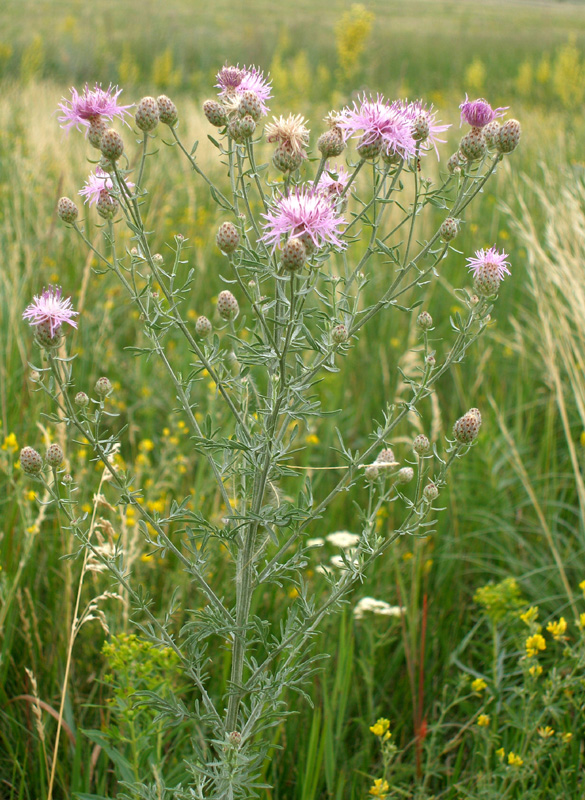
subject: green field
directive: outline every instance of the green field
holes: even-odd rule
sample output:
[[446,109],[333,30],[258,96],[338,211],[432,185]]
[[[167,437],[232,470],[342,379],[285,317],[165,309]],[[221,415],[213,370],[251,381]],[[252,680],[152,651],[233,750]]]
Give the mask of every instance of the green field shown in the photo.
[[[64,430],[47,420],[48,400],[31,382],[29,365],[40,358],[21,312],[44,286],[58,281],[83,315],[83,325],[67,339],[78,386],[90,386],[103,374],[114,383],[112,407],[126,426],[121,453],[152,511],[187,495],[214,519],[222,518],[221,501],[201,460],[194,457],[167,377],[159,362],[134,357],[125,349],[147,341],[114,275],[95,270],[99,263],[55,214],[59,196],[75,198],[92,168],[82,134],[62,134],[55,109],[70,87],[96,81],[121,85],[126,103],[165,92],[179,107],[181,137],[189,146],[198,139],[197,162],[225,189],[226,175],[207,136],[215,133],[201,112],[202,101],[215,95],[215,74],[224,63],[257,64],[273,78],[272,114],[303,113],[309,120],[313,162],[325,112],[348,104],[360,90],[428,99],[452,126],[441,149],[441,170],[461,137],[458,106],[465,96],[486,98],[522,122],[522,142],[474,204],[442,272],[419,293],[434,317],[437,354],[447,352],[469,254],[495,243],[509,254],[512,276],[504,282],[487,331],[463,362],[442,378],[423,410],[425,431],[435,442],[450,434],[454,420],[473,405],[484,415],[479,441],[451,473],[431,537],[403,537],[372,569],[340,614],[325,619],[315,649],[331,657],[305,688],[312,701],[290,693],[291,716],[271,731],[275,750],[263,767],[266,800],[351,800],[359,798],[579,798],[584,797],[585,667],[585,481],[585,119],[585,5],[577,2],[364,2],[361,11],[349,2],[245,3],[151,2],[5,2],[0,10],[0,668],[0,799],[37,800],[47,797],[77,592],[88,615],[74,639],[52,797],[116,796],[127,769],[134,780],[154,781],[154,763],[170,787],[187,781],[184,764],[196,733],[187,725],[164,730],[151,711],[133,706],[134,691],[173,689],[193,697],[170,654],[127,636],[138,633],[128,598],[91,601],[116,588],[102,571],[83,571],[72,534],[17,466],[20,447],[61,442],[80,491],[80,506],[123,541],[134,574],[154,598],[156,614],[177,591],[176,631],[201,601],[176,560],[153,557],[133,519],[95,501],[102,472],[83,443],[64,442]],[[337,413],[302,431],[301,467],[323,468],[336,463],[337,427],[350,448],[363,448],[384,404],[405,399],[399,368],[408,374],[417,342],[416,314],[390,310],[349,350],[342,372],[328,374],[318,388],[322,404]],[[214,236],[224,216],[176,148],[166,148],[160,135],[149,175],[148,215],[153,251],[166,255],[177,232],[189,238],[187,256],[196,276],[187,319],[207,313],[221,288],[225,266]],[[255,597],[255,612],[276,629],[295,594],[271,584]],[[358,525],[352,495],[342,495],[310,534],[317,537]],[[403,617],[367,616],[356,620],[352,608],[365,595],[407,608]],[[223,547],[216,548],[210,573],[228,601],[233,590]],[[203,383],[199,408],[220,426],[228,423],[214,390]],[[402,462],[422,424],[410,417],[391,442]],[[218,696],[228,686],[230,653],[227,647],[209,668]],[[317,592],[325,583],[318,569],[336,550],[315,550],[304,577]],[[376,301],[388,277],[374,265],[364,301]],[[325,494],[337,479],[333,470],[313,470],[314,491]],[[97,245],[104,233],[95,214],[82,212],[88,238]],[[396,754],[371,728],[379,717],[388,719]],[[390,533],[401,521],[392,507],[379,515],[379,529]],[[426,210],[421,229],[427,237],[442,220],[440,209]],[[546,648],[526,660],[526,638],[543,634]],[[169,342],[179,370],[187,370],[191,356]],[[520,618],[534,605],[539,607],[538,621]],[[173,798],[155,787],[149,798]]]

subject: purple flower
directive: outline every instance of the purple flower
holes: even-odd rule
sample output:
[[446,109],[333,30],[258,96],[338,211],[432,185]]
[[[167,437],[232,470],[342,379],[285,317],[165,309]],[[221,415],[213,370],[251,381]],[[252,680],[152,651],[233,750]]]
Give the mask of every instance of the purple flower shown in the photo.
[[381,95],[377,95],[376,100],[364,94],[358,105],[354,101],[353,108],[347,107],[342,111],[342,117],[337,125],[343,132],[346,140],[362,131],[359,144],[366,145],[374,144],[381,140],[384,151],[389,155],[396,154],[405,159],[413,155],[416,150],[416,144],[412,134],[412,121],[403,108],[395,104],[389,104]]
[[120,106],[117,101],[122,90],[110,85],[106,91],[97,83],[91,91],[87,83],[81,96],[73,86],[71,90],[71,100],[63,99],[59,106],[63,114],[58,119],[64,129],[68,130],[72,127],[79,129],[79,125],[89,128],[92,119],[101,116],[111,120],[116,117],[123,121],[125,115],[131,115],[127,110],[132,105]]
[[489,278],[499,283],[503,280],[506,274],[510,275],[508,256],[503,250],[500,254],[495,247],[486,250],[482,249],[475,252],[474,257],[467,258],[469,271],[473,272],[474,278],[479,279]]
[[421,100],[417,100],[410,102],[406,100],[402,100],[393,102],[393,107],[401,109],[403,114],[411,120],[412,126],[419,117],[426,117],[429,127],[429,134],[426,140],[421,143],[421,151],[423,153],[433,147],[439,160],[439,154],[436,142],[443,143],[447,140],[438,137],[437,134],[442,133],[452,126],[449,124],[437,124],[435,120],[437,112],[433,108],[432,103],[429,108],[428,105]]
[[331,167],[327,164],[321,175],[317,185],[317,190],[322,192],[330,197],[335,198],[342,194],[349,180],[350,175],[343,166],[339,167],[336,165]]
[[[85,198],[83,203],[89,203],[90,206],[96,204],[99,199],[101,192],[105,190],[110,193],[114,189],[114,185],[109,174],[104,171],[98,166],[95,173],[90,173],[84,186],[78,193]],[[128,188],[134,187],[134,183],[126,179],[125,183]]]
[[49,286],[40,296],[34,296],[33,303],[28,306],[23,314],[23,319],[28,319],[31,326],[48,325],[51,338],[60,331],[61,325],[66,322],[76,329],[77,324],[72,317],[79,314],[71,308],[71,298],[62,299],[60,287]]
[[465,122],[472,127],[482,128],[498,116],[503,116],[503,112],[509,107],[499,107],[494,110],[486,100],[481,98],[474,101],[470,101],[466,93],[466,100],[460,105],[461,113],[461,123]]
[[219,95],[229,101],[236,99],[246,91],[253,91],[258,97],[264,115],[269,112],[265,102],[272,97],[270,81],[264,78],[263,72],[253,66],[247,67],[231,66],[225,65],[217,75],[218,82],[215,86],[220,89]]
[[318,249],[328,243],[342,249],[347,245],[339,239],[340,229],[347,221],[337,214],[328,196],[312,187],[297,187],[296,191],[287,196],[280,196],[269,213],[263,215],[267,221],[264,226],[265,233],[260,239],[276,247],[281,237],[285,236],[293,239],[298,238]]

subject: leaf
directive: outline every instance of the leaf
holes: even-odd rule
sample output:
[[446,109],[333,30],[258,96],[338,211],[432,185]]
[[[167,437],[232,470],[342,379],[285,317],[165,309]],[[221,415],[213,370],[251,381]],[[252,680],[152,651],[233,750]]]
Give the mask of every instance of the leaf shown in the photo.
[[195,141],[190,153],[191,156],[193,156],[196,151],[198,147],[199,142],[198,141]]

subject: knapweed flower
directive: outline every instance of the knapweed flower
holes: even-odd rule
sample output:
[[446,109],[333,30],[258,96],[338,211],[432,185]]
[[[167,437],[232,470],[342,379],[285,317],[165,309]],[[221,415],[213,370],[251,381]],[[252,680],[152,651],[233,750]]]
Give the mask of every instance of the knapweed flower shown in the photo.
[[469,100],[466,93],[466,100],[460,105],[461,113],[461,123],[465,122],[472,127],[481,128],[489,123],[497,117],[503,116],[503,112],[509,107],[499,107],[494,110],[486,100],[481,98],[473,101]]
[[549,622],[546,629],[552,634],[554,639],[558,641],[562,639],[567,629],[567,623],[564,617],[562,617],[557,621],[553,621]]
[[321,175],[317,184],[317,189],[327,195],[334,199],[343,193],[350,177],[349,173],[344,166],[339,167],[336,165],[332,167],[326,165]]
[[391,104],[379,93],[375,99],[364,94],[358,104],[354,102],[353,107],[347,107],[343,110],[341,119],[337,122],[337,126],[341,129],[346,140],[353,136],[359,136],[359,147],[380,146],[380,151],[389,156],[395,155],[405,159],[415,154],[416,146],[412,131],[412,121],[410,117],[399,104]]
[[[115,188],[110,175],[97,166],[95,173],[90,173],[84,187],[77,193],[84,197],[84,203],[89,203],[89,205],[95,205],[98,201],[103,190],[109,192]],[[134,183],[127,180],[125,182],[128,188],[134,187]]]
[[421,100],[417,100],[409,102],[405,99],[400,101],[396,101],[391,105],[402,112],[406,118],[410,120],[411,128],[411,132],[416,124],[423,119],[428,127],[428,133],[425,138],[421,143],[421,154],[429,150],[433,147],[439,159],[439,154],[437,143],[443,143],[447,140],[438,137],[438,134],[443,133],[452,126],[449,124],[437,124],[436,119],[437,112],[433,109],[433,104],[429,106]]
[[528,658],[534,657],[540,651],[544,651],[546,648],[546,643],[544,637],[540,634],[535,634],[527,638],[526,643],[526,654]]
[[118,98],[122,90],[110,85],[107,90],[96,84],[92,90],[87,83],[82,94],[78,93],[75,87],[71,88],[71,100],[64,98],[58,106],[63,113],[58,119],[65,131],[75,126],[78,130],[80,125],[89,129],[92,120],[103,117],[111,121],[116,117],[125,122],[125,115],[131,116],[128,110],[132,105],[123,106],[118,104]]
[[270,143],[277,143],[281,146],[285,147],[291,154],[306,157],[306,153],[304,148],[308,146],[309,140],[309,131],[305,125],[305,120],[303,116],[299,114],[294,115],[290,114],[286,117],[280,116],[279,118],[273,117],[274,122],[267,124],[265,128],[266,140]]
[[40,296],[34,296],[33,302],[26,309],[23,314],[23,319],[28,320],[31,326],[47,325],[51,337],[55,336],[60,330],[62,324],[67,323],[77,329],[77,322],[72,318],[79,313],[72,309],[71,298],[63,298],[60,287],[49,286]]
[[342,227],[346,224],[346,220],[337,214],[333,205],[325,195],[308,187],[298,188],[287,196],[280,196],[267,214],[263,214],[266,220],[264,227],[265,233],[260,239],[276,247],[282,237],[300,238],[306,246],[320,248],[329,243],[340,249],[344,249],[346,245],[339,237]]
[[389,728],[390,723],[388,719],[384,718],[379,718],[373,726],[370,726],[369,730],[375,735],[379,737],[383,736],[387,732]]
[[269,112],[265,102],[272,98],[270,81],[265,78],[262,71],[258,70],[255,66],[243,67],[226,65],[218,73],[216,87],[220,89],[219,95],[230,103],[238,102],[241,95],[248,91],[254,92],[259,100],[262,112],[265,116]]
[[510,275],[508,258],[507,254],[503,251],[499,253],[494,246],[490,248],[478,250],[473,257],[467,258],[468,268],[473,274],[475,287],[479,294],[490,296],[497,293],[500,284],[506,274]]

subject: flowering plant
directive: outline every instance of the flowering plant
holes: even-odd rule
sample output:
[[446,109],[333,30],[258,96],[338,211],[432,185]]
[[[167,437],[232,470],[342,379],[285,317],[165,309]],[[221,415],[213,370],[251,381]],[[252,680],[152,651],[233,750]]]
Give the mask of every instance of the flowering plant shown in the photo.
[[[128,555],[119,541],[108,550],[95,544],[93,529],[76,507],[74,478],[63,470],[64,452],[55,444],[44,460],[31,446],[21,451],[22,470],[43,483],[85,550],[112,575],[135,608],[140,632],[156,647],[167,648],[197,694],[189,704],[171,690],[137,692],[137,702],[150,706],[170,725],[189,724],[196,728],[188,770],[191,782],[170,788],[173,797],[242,798],[257,795],[262,764],[271,748],[265,732],[286,717],[284,690],[300,692],[323,656],[311,648],[320,622],[343,603],[367,570],[402,535],[427,535],[448,468],[474,443],[481,425],[481,413],[473,408],[455,422],[452,437],[442,444],[417,434],[411,451],[397,459],[391,447],[400,426],[419,424],[420,406],[450,367],[461,360],[485,328],[507,266],[506,255],[492,248],[469,259],[475,289],[459,291],[467,312],[453,319],[453,341],[443,357],[434,350],[432,317],[416,296],[439,270],[471,202],[521,136],[515,119],[501,124],[479,101],[485,126],[468,131],[437,186],[428,175],[424,157],[438,155],[439,136],[448,126],[436,123],[436,112],[421,102],[391,102],[365,95],[350,107],[329,114],[316,146],[321,154],[315,173],[309,179],[309,132],[301,115],[276,118],[265,128],[273,169],[256,161],[263,152],[259,124],[268,111],[271,85],[256,67],[225,66],[217,76],[218,97],[203,104],[205,116],[222,137],[212,141],[228,168],[229,188],[218,186],[179,137],[179,111],[167,96],[142,98],[133,117],[142,142],[136,161],[127,156],[125,139],[107,123],[129,116],[129,106],[118,106],[118,87],[88,89],[61,103],[64,127],[85,127],[89,144],[101,152],[100,164],[80,193],[104,221],[104,246],[98,248],[78,222],[78,206],[66,196],[59,201],[58,214],[87,244],[103,268],[115,274],[139,313],[148,346],[132,348],[138,356],[161,359],[190,434],[193,451],[207,464],[224,506],[219,521],[203,499],[196,509],[185,498],[164,511],[146,508],[132,473],[115,460],[124,443],[123,429],[114,430],[109,402],[114,387],[106,375],[97,381],[91,396],[74,384],[72,359],[66,358],[64,324],[83,325],[59,289],[47,289],[25,312],[47,361],[35,368],[38,384],[59,407],[51,419],[83,436],[106,471],[108,502],[134,510],[150,550],[177,560],[200,595],[200,605],[180,631],[174,628],[172,603],[162,618],[153,612],[150,597],[127,569]],[[381,423],[365,423],[369,442],[357,451],[338,432],[339,445],[328,464],[311,465],[335,471],[336,481],[318,496],[311,474],[299,465],[298,433],[323,413],[316,389],[324,373],[338,371],[346,354],[378,313],[415,313],[420,334],[417,372],[406,379],[410,396],[380,409]],[[215,308],[191,323],[187,311],[193,292],[193,272],[188,270],[187,238],[175,235],[171,264],[151,249],[147,206],[149,146],[160,124],[226,216],[215,237],[228,271]],[[342,548],[334,570],[324,571],[325,590],[314,589],[305,578],[311,536],[336,497],[355,486],[358,500],[351,551]],[[292,602],[277,632],[255,612],[255,599],[265,585],[287,585]],[[223,585],[213,585],[207,567],[216,548],[223,547],[233,571],[236,602],[227,604]],[[202,379],[211,380],[225,407],[219,423],[196,412]],[[231,651],[229,687],[219,693],[207,665],[227,643]],[[429,237],[415,231],[429,203],[445,212],[441,226]],[[392,502],[403,508],[398,525],[387,535],[376,526],[379,511]],[[172,331],[193,357],[189,373],[180,372],[167,341]],[[366,302],[365,289],[372,269],[388,273],[387,283],[373,304]],[[124,782],[135,797],[152,797],[148,782]],[[130,236],[123,255],[117,221],[121,215]],[[478,115],[461,108],[472,125]],[[348,151],[346,164],[332,161]],[[157,791],[166,778],[157,772]],[[355,155],[347,146],[356,137]]]

